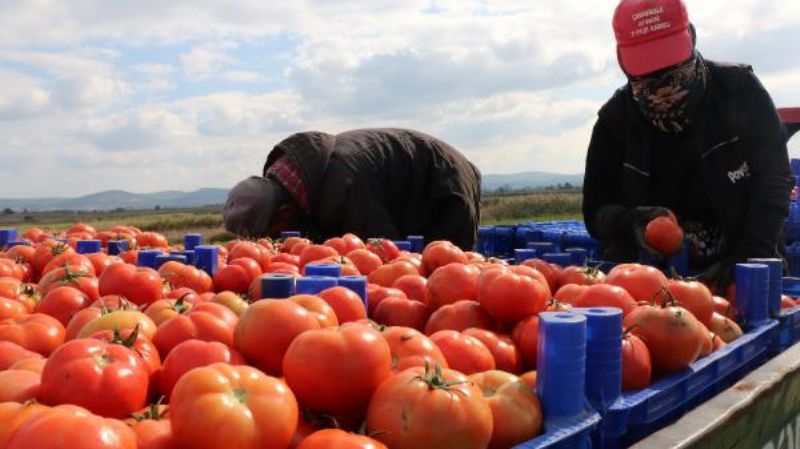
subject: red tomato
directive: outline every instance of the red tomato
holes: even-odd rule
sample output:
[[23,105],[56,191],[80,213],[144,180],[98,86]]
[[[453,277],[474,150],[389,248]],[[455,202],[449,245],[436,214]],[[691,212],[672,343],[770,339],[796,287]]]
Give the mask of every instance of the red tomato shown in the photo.
[[67,325],[74,314],[90,305],[92,300],[80,290],[67,286],[54,288],[42,297],[36,308],[36,313],[43,313],[51,316],[57,319],[63,326]]
[[347,322],[357,321],[367,317],[366,309],[363,301],[360,296],[348,288],[342,287],[333,287],[319,292],[319,296],[331,306],[335,313],[338,321],[341,325]]
[[554,299],[563,302],[574,305],[577,300],[580,296],[588,287],[588,285],[566,284],[557,290],[554,295]]
[[134,414],[134,418],[124,421],[129,425],[136,435],[137,443],[137,449],[172,449],[177,448],[177,444],[174,439],[169,419],[167,406],[163,405],[153,405]]
[[241,294],[247,293],[249,287],[254,280],[263,273],[261,267],[255,260],[249,258],[238,258],[233,260],[227,265],[219,269],[213,277],[214,288],[218,291],[224,291],[226,290]]
[[698,358],[703,348],[704,341],[707,337],[707,330],[688,310],[677,306],[662,307],[646,305],[638,307],[625,317],[623,321],[625,327],[629,329],[631,333],[641,338],[649,350],[654,371],[661,374],[668,374],[685,369]]
[[44,366],[46,359],[42,358],[27,358],[18,361],[11,366],[8,370],[21,370],[34,372],[40,376]]
[[241,258],[246,258],[255,261],[261,268],[258,274],[271,262],[272,258],[269,250],[254,242],[246,241],[238,241],[231,246],[227,259],[229,262]]
[[497,325],[490,315],[481,306],[477,301],[458,301],[454,303],[443,307],[436,311],[431,315],[425,328],[425,334],[430,335],[441,330],[452,330],[461,331],[473,327],[487,329],[494,329]]
[[138,356],[139,356],[148,372],[149,378],[148,384],[150,392],[154,392],[157,387],[159,373],[162,368],[162,364],[161,359],[157,350],[153,343],[142,335],[139,334],[138,329],[128,329],[120,331],[116,330],[103,330],[92,334],[89,338],[97,339],[107,343],[121,345],[131,350]]
[[65,253],[75,253],[74,249],[63,243],[52,241],[41,243],[37,248],[31,258],[31,263],[36,273],[41,273],[47,264],[55,257]]
[[113,419],[106,419],[93,415],[88,411],[80,407],[72,405],[60,405],[49,410],[37,413],[24,421],[10,439],[5,449],[137,449],[136,436],[130,428],[120,421]]
[[604,282],[606,278],[606,274],[596,268],[590,267],[569,266],[563,269],[559,285],[563,286],[570,284],[587,285],[591,285]]
[[448,367],[447,361],[442,353],[432,340],[420,332],[412,328],[397,326],[393,326],[383,329],[382,335],[389,345],[392,356],[392,369],[396,372],[400,372],[408,368],[416,366],[424,367],[427,364],[431,366],[440,365],[443,369]]
[[75,266],[65,266],[67,267],[57,268],[41,278],[38,284],[38,289],[41,294],[45,295],[51,290],[60,286],[70,286],[82,291],[93,300],[99,299],[99,281],[93,274],[84,268]]
[[303,270],[304,274],[309,265],[322,264],[335,264],[340,266],[341,276],[356,276],[361,274],[358,269],[356,265],[349,259],[343,256],[333,256],[327,258],[316,261],[306,265]]
[[27,420],[40,413],[47,412],[50,408],[32,401],[24,403],[10,402],[0,403],[0,432],[0,448],[7,448],[8,442],[19,426]]
[[781,310],[785,310],[792,309],[796,306],[795,302],[790,297],[786,295],[782,295],[781,298]]
[[48,359],[43,370],[39,398],[42,402],[52,405],[68,403],[81,406],[94,413],[108,417],[123,418],[144,407],[147,398],[149,374],[142,358],[133,351],[121,345],[108,343],[95,339],[78,339],[66,343],[53,353]]
[[323,299],[315,295],[302,294],[289,297],[288,300],[295,302],[310,311],[319,323],[321,328],[332,327],[338,326],[338,320],[334,311]]
[[193,303],[185,301],[185,297],[181,297],[176,300],[168,299],[164,299],[158,300],[148,305],[145,309],[144,313],[158,326],[159,326],[166,321],[180,314],[186,313],[193,307]]
[[383,263],[387,263],[395,259],[400,256],[400,251],[392,240],[379,238],[381,239],[369,239],[366,246],[367,249],[377,255]]
[[368,275],[384,264],[377,255],[365,249],[357,249],[347,253],[346,257],[354,263],[362,275]]
[[247,360],[252,365],[268,374],[278,376],[282,375],[282,364],[287,348],[300,333],[321,328],[319,322],[311,311],[294,302],[286,300],[262,300],[254,303],[247,309],[241,317],[235,331],[234,346]]
[[95,273],[99,276],[109,265],[116,263],[121,263],[122,261],[119,257],[115,256],[111,256],[105,253],[99,252],[87,255],[87,257],[93,265]]
[[0,371],[9,369],[20,361],[33,358],[42,360],[43,356],[37,352],[31,351],[15,343],[8,341],[0,341]]
[[467,258],[464,252],[458,247],[447,241],[434,241],[427,245],[423,251],[422,258],[422,262],[425,273],[431,274],[435,272],[438,268],[454,263],[466,264]]
[[381,324],[391,326],[403,326],[413,328],[420,331],[424,330],[429,318],[431,314],[429,307],[424,303],[406,298],[396,297],[388,297],[383,299],[375,309],[374,320]]
[[101,295],[116,294],[121,295],[137,305],[145,305],[154,302],[162,297],[162,278],[155,270],[145,267],[138,267],[126,264],[114,264],[105,270],[99,279],[99,291]]
[[[141,335],[150,340],[154,338],[157,329],[154,323],[143,313],[131,310],[120,310],[122,309],[105,312],[101,311],[100,315],[87,323],[81,328],[77,334],[77,338],[86,338],[99,331],[104,330],[131,330],[138,328]],[[73,319],[77,318],[83,311],[80,311]]]
[[651,380],[652,367],[650,353],[643,340],[636,335],[634,335],[629,332],[625,332],[622,342],[622,387],[624,391],[643,389],[650,384]]
[[209,301],[223,305],[233,311],[238,316],[242,315],[249,305],[245,299],[235,293],[228,291],[223,291],[213,295]]
[[43,276],[52,271],[58,268],[62,268],[66,266],[74,267],[78,267],[85,270],[92,275],[96,275],[96,271],[94,266],[91,261],[87,256],[73,252],[65,252],[53,258],[42,270],[40,274]]
[[391,352],[389,346],[379,333],[367,326],[355,323],[349,323],[336,328],[311,330],[298,335],[287,350],[283,362],[283,371],[286,382],[295,394],[300,404],[312,410],[335,415],[360,416],[365,411],[374,391],[391,373]]
[[410,263],[405,261],[394,261],[394,262],[383,265],[371,272],[368,276],[368,282],[380,285],[386,287],[391,287],[395,281],[405,275],[415,275],[419,274],[418,270]]
[[312,245],[302,251],[300,255],[299,265],[302,269],[307,263],[313,262],[333,256],[337,256],[338,254],[335,249],[327,246],[319,245]]
[[29,311],[25,305],[21,302],[17,300],[13,299],[7,298],[0,296],[0,321],[11,318],[28,313]]
[[443,330],[437,332],[430,336],[431,340],[437,345],[446,358],[451,369],[458,371],[467,375],[488,370],[492,370],[496,368],[495,362],[491,352],[481,341],[476,338],[457,331],[449,330]]
[[211,280],[205,272],[193,266],[174,261],[168,261],[161,266],[158,270],[158,274],[163,281],[167,282],[174,288],[179,288],[186,287],[198,293],[202,293],[212,291],[213,287]]
[[645,228],[644,235],[645,240],[649,246],[666,256],[671,256],[679,252],[683,243],[684,235],[682,228],[678,224],[673,214],[669,216],[660,216],[649,221]]
[[532,370],[536,368],[538,352],[538,327],[539,321],[538,316],[532,316],[520,322],[513,328],[512,335],[512,339],[517,347],[522,357],[523,365],[526,369]]
[[586,288],[572,305],[585,308],[596,307],[615,307],[621,309],[625,317],[636,308],[637,304],[633,297],[624,289],[618,286],[607,284],[596,284]]
[[176,384],[169,403],[170,417],[174,437],[179,447],[198,449],[220,449],[227,448],[250,449],[283,449],[287,447],[297,426],[298,406],[294,395],[280,380],[267,376],[253,368],[245,366],[233,366],[223,363],[216,363],[206,367],[195,368],[184,375]]
[[368,284],[367,289],[368,316],[374,316],[375,310],[382,300],[388,297],[405,297],[405,293],[403,291],[393,288],[388,288],[375,284]]
[[219,342],[208,342],[191,339],[183,342],[174,347],[165,360],[159,377],[160,391],[163,395],[169,398],[175,385],[181,377],[192,369],[217,363],[226,363],[232,365],[244,365],[244,359],[238,352]]
[[619,286],[625,289],[636,301],[659,302],[662,298],[668,282],[666,276],[660,271],[653,267],[631,263],[616,266],[609,273],[607,277],[606,282],[610,284]]
[[545,308],[547,301],[550,297],[550,292],[547,285],[530,277],[516,274],[506,268],[497,267],[485,270],[480,274],[477,284],[477,298],[483,308],[496,320],[507,323],[515,323],[530,316],[537,314]]
[[[367,432],[392,449],[447,448],[470,449],[485,449],[490,441],[493,427],[491,410],[482,397],[480,389],[462,374],[453,370],[415,367],[396,374],[380,386],[371,400],[367,416]],[[433,423],[447,423],[439,425]]]
[[205,341],[218,341],[230,347],[233,346],[234,333],[238,320],[238,316],[225,306],[215,303],[205,302],[197,305],[187,312],[176,316],[166,321],[159,326],[153,341],[163,358],[178,344],[189,339],[197,339]]
[[417,301],[424,302],[425,300],[427,289],[427,279],[420,275],[415,275],[405,275],[400,277],[393,283],[392,287],[403,291],[409,299]]
[[139,248],[165,248],[169,246],[168,242],[165,236],[161,234],[154,232],[140,232],[136,237],[137,244]]
[[523,266],[527,266],[537,270],[544,275],[546,279],[551,292],[555,292],[561,283],[562,269],[557,265],[549,263],[541,259],[536,258],[525,260],[522,264]]
[[667,286],[667,290],[671,293],[678,305],[688,310],[702,323],[706,326],[710,325],[712,313],[714,312],[714,301],[710,290],[705,285],[698,281],[682,280],[669,280]]
[[426,301],[430,307],[434,310],[438,309],[443,306],[462,300],[475,300],[477,296],[477,289],[478,279],[480,275],[480,269],[474,266],[461,263],[453,263],[440,267],[433,272],[428,280],[427,289]]
[[324,429],[315,432],[304,439],[297,447],[297,449],[388,449],[385,445],[373,439],[366,436],[350,433],[344,431],[339,429]]
[[469,376],[469,380],[474,383],[483,394],[484,399],[490,408],[493,416],[493,428],[491,441],[487,449],[506,449],[532,439],[542,433],[542,411],[540,402],[536,394],[528,385],[515,375],[502,371],[494,370]]
[[36,398],[40,387],[41,375],[32,371],[11,369],[4,371],[0,371],[0,403],[5,402],[16,402],[23,403]]
[[510,337],[505,335],[499,335],[489,330],[476,328],[470,328],[463,331],[462,333],[480,340],[490,351],[495,361],[496,369],[515,374],[520,373],[522,369],[522,357],[514,343]]
[[15,343],[26,349],[48,356],[65,341],[65,329],[56,319],[44,314],[35,313],[21,315],[0,321],[0,341],[5,341]]

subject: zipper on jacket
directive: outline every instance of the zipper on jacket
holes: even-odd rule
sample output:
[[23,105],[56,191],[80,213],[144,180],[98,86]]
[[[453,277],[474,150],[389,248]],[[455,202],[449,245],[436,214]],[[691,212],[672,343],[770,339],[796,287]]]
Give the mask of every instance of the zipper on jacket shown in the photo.
[[723,146],[737,142],[739,140],[739,136],[736,136],[730,139],[719,143],[713,146],[702,154],[700,158],[704,158],[711,153],[717,149]]
[[648,177],[650,176],[650,174],[629,163],[623,163],[623,167],[627,168],[643,176]]

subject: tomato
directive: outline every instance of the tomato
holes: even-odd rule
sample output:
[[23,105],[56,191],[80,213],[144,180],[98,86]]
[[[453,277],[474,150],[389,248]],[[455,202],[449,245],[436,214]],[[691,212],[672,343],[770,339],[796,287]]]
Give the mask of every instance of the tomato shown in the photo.
[[0,277],[0,297],[3,297],[21,301],[21,297],[32,293],[33,288],[17,278],[9,277]]
[[62,268],[66,266],[75,267],[85,270],[93,276],[97,274],[94,266],[91,261],[87,256],[73,252],[65,252],[55,257],[49,261],[42,270],[40,274],[43,276],[52,271],[58,268]]
[[562,269],[557,265],[549,263],[541,259],[535,258],[526,260],[522,264],[523,266],[527,266],[538,270],[546,278],[551,292],[555,292],[563,281],[561,280],[562,274]]
[[539,322],[538,316],[532,316],[514,325],[512,333],[512,338],[522,357],[524,368],[531,370],[537,367]]
[[339,429],[324,429],[315,432],[304,439],[297,447],[297,449],[388,449],[385,445],[373,439],[366,436],[350,433],[344,431]]
[[303,269],[304,274],[309,265],[324,264],[334,264],[340,266],[341,276],[356,276],[361,274],[358,269],[356,265],[349,259],[343,256],[332,256],[307,264]]
[[299,237],[290,237],[280,244],[280,251],[284,253],[289,253],[293,250],[295,246],[297,246],[301,244],[305,244],[310,245],[311,242],[308,239]]
[[109,266],[115,263],[122,263],[122,261],[119,257],[115,256],[111,256],[105,253],[99,252],[87,255],[87,257],[93,265],[95,273],[99,275]]
[[9,341],[0,341],[0,371],[5,370],[10,368],[19,362],[28,359],[43,359],[43,356],[37,352],[31,351],[20,345]]
[[354,263],[361,274],[367,276],[378,268],[384,264],[377,255],[365,249],[357,249],[347,253],[346,257]]
[[160,387],[160,392],[169,398],[175,385],[181,377],[192,369],[217,363],[226,363],[232,365],[244,365],[244,357],[236,351],[219,342],[208,342],[191,339],[183,342],[174,347],[166,357],[159,377]]
[[491,353],[494,360],[496,369],[515,374],[521,372],[522,368],[522,357],[514,343],[510,337],[505,335],[499,335],[489,330],[476,328],[470,328],[461,332],[464,334],[476,338],[487,347]]
[[214,295],[210,301],[216,303],[226,306],[238,316],[241,316],[248,307],[248,303],[240,296],[235,293],[228,291],[222,291]]
[[99,283],[97,278],[90,272],[84,268],[75,266],[65,266],[52,271],[40,279],[38,284],[38,288],[41,294],[45,295],[51,290],[60,286],[70,286],[82,291],[91,299],[95,300],[99,298]]
[[0,403],[5,402],[16,402],[23,403],[36,398],[40,387],[41,375],[32,371],[11,369],[4,371],[0,371]]
[[507,323],[514,323],[531,316],[543,311],[550,296],[549,286],[528,276],[519,275],[506,268],[497,267],[485,270],[480,274],[477,284],[477,298],[483,308],[496,320]]
[[328,246],[320,245],[311,245],[303,250],[300,256],[299,265],[302,269],[306,264],[333,256],[339,256],[336,250]]
[[132,430],[120,421],[112,419],[106,419],[93,415],[88,411],[80,407],[72,405],[62,405],[43,412],[36,413],[24,421],[10,439],[5,449],[136,449],[136,437]]
[[209,366],[196,368],[186,373],[176,384],[169,403],[170,417],[174,437],[179,447],[198,449],[218,449],[229,448],[252,449],[283,449],[287,447],[297,426],[298,414],[298,404],[292,392],[280,381],[248,366],[233,366],[223,363],[216,363]]
[[41,375],[46,359],[42,358],[27,358],[18,361],[11,366],[8,370],[19,370],[30,371]]
[[644,232],[644,238],[647,244],[655,250],[666,256],[671,256],[678,253],[682,247],[684,236],[683,230],[678,224],[675,216],[671,214],[668,216],[659,216],[649,221],[646,226]]
[[[83,309],[75,313],[66,327],[66,331],[65,340],[69,341],[76,338],[85,325],[104,315],[117,310],[133,310],[135,307],[125,299],[115,295],[109,295],[101,298],[94,302],[89,308]],[[151,333],[155,333],[155,326],[152,326]]]
[[5,341],[15,343],[26,349],[48,356],[65,341],[65,329],[56,319],[44,314],[36,313],[21,315],[0,321],[0,341]]
[[417,301],[424,302],[425,300],[427,289],[427,279],[420,275],[415,275],[405,275],[400,277],[393,283],[392,287],[403,291],[409,299]]
[[360,296],[353,291],[345,287],[337,286],[322,291],[318,294],[333,309],[340,324],[361,320],[367,317],[366,309],[363,301]]
[[433,366],[438,365],[444,368],[448,367],[447,361],[443,354],[431,339],[415,329],[399,326],[392,326],[382,330],[382,335],[389,345],[392,357],[392,368],[394,372],[400,372],[411,367],[428,365]]
[[480,389],[462,374],[453,370],[415,367],[396,374],[379,387],[370,402],[367,418],[367,432],[392,449],[448,448],[469,449],[485,449],[490,442],[493,426],[491,409],[483,399]]
[[[187,287],[199,293],[207,292],[212,290],[212,284],[211,280],[206,273],[191,265],[187,265],[176,261],[168,261],[159,268],[157,273],[163,281],[167,282],[174,288]],[[128,276],[134,276],[129,273]]]
[[743,335],[743,332],[739,325],[733,320],[715,312],[712,315],[711,322],[708,330],[721,338],[726,343],[730,343]]
[[479,339],[454,330],[442,330],[430,336],[431,340],[436,344],[444,355],[448,362],[449,368],[458,371],[467,375],[488,370],[492,370],[496,368],[495,362],[491,352]]
[[26,279],[26,274],[23,268],[23,266],[10,259],[0,258],[0,277],[13,277],[23,281]]
[[465,301],[456,302],[445,306],[436,311],[431,315],[425,328],[425,334],[430,335],[441,330],[452,330],[461,331],[473,327],[487,329],[495,329],[496,323],[477,301]]
[[542,409],[538,397],[528,385],[515,375],[502,371],[494,370],[469,376],[469,380],[474,383],[483,394],[484,399],[491,409],[493,420],[493,428],[491,440],[488,449],[506,449],[534,438],[542,432]]
[[164,299],[158,300],[148,305],[144,311],[145,315],[152,319],[156,326],[160,325],[164,322],[180,314],[188,312],[193,306],[193,304],[185,301],[184,296],[176,300],[168,299]]
[[374,239],[369,239],[366,246],[367,250],[377,255],[384,264],[389,263],[400,256],[400,251],[392,240],[380,238],[376,238]]
[[609,273],[607,277],[606,282],[610,284],[619,286],[627,290],[636,301],[659,302],[668,283],[666,276],[656,268],[633,263],[617,265]]
[[417,269],[410,263],[405,261],[394,261],[394,262],[383,265],[371,272],[368,276],[368,282],[380,285],[386,287],[391,287],[397,279],[405,275],[418,275],[419,273]]
[[588,287],[588,285],[569,284],[565,284],[556,291],[554,295],[554,299],[574,305],[577,300],[580,296]]
[[649,350],[642,339],[626,330],[624,334],[622,342],[622,387],[624,391],[643,389],[650,384],[652,372],[652,364]]
[[165,248],[169,246],[168,242],[165,236],[161,234],[154,232],[141,232],[136,237],[137,244],[139,248]]
[[137,449],[172,449],[177,448],[177,444],[174,439],[168,415],[168,407],[164,405],[153,405],[133,414],[134,418],[125,420],[126,424],[129,425],[136,435],[137,443]]
[[637,304],[635,299],[623,288],[615,285],[605,284],[596,284],[586,288],[573,303],[574,306],[586,308],[597,307],[615,307],[621,309],[625,317],[636,308]]
[[159,325],[153,340],[160,353],[164,358],[177,344],[190,339],[197,339],[205,341],[218,341],[230,347],[234,344],[234,334],[238,321],[238,316],[225,306],[209,302],[205,302],[197,305],[187,312],[176,316]]
[[625,317],[623,321],[625,327],[629,329],[631,333],[641,338],[649,350],[654,371],[661,374],[668,374],[682,370],[688,367],[690,363],[696,360],[702,351],[704,342],[707,338],[707,329],[687,310],[676,305],[668,306],[663,307],[647,305],[638,307]]
[[403,291],[393,288],[388,288],[375,284],[368,284],[367,289],[367,307],[369,316],[374,316],[375,310],[382,300],[388,297],[406,297]]
[[162,367],[161,359],[157,350],[153,343],[143,336],[139,334],[138,329],[120,331],[116,330],[103,330],[92,334],[89,338],[96,339],[111,344],[121,345],[133,351],[142,361],[149,375],[149,391],[153,392],[157,386],[159,373]]
[[23,403],[11,402],[0,402],[0,448],[7,448],[7,443],[20,425],[37,414],[49,411],[50,408],[33,401]]
[[570,284],[587,285],[591,285],[604,282],[607,276],[597,268],[589,267],[570,266],[563,269],[559,285],[563,286]]
[[155,270],[145,267],[138,267],[126,264],[114,264],[105,270],[99,279],[99,291],[101,295],[116,294],[123,296],[132,302],[138,305],[145,305],[154,302],[162,297],[162,277]]
[[262,300],[254,303],[245,311],[235,329],[234,346],[247,360],[252,365],[268,374],[278,376],[282,375],[282,363],[287,349],[296,337],[306,331],[319,329],[320,325],[313,313],[296,302],[285,300]]
[[785,310],[792,309],[796,306],[795,302],[790,297],[786,295],[782,295],[781,298],[781,310]]
[[42,298],[35,309],[37,313],[43,313],[51,316],[57,319],[62,325],[66,326],[74,314],[90,305],[92,300],[80,290],[67,286],[53,288]]
[[674,298],[678,305],[688,310],[702,323],[707,326],[710,325],[711,317],[714,310],[714,301],[710,289],[700,282],[689,280],[668,280],[667,289]]
[[428,280],[427,288],[426,303],[434,310],[438,309],[443,306],[462,300],[475,300],[477,296],[477,287],[480,271],[477,267],[460,263],[452,263],[439,268],[433,272]]
[[75,253],[74,249],[63,243],[52,241],[48,241],[39,245],[32,256],[30,261],[36,273],[42,273],[42,271],[51,260],[57,256],[66,253]]
[[[113,330],[118,329],[119,331],[132,330],[138,327],[139,334],[152,341],[156,333],[157,328],[151,319],[144,314],[140,312],[129,310],[114,310],[107,313],[102,313],[97,317],[85,324],[80,330],[77,335],[78,338],[86,338],[99,331],[106,330]],[[73,320],[78,317],[77,313]]]
[[422,262],[425,272],[429,274],[433,273],[440,267],[453,263],[466,264],[467,258],[463,251],[458,247],[451,243],[446,241],[434,241],[427,245],[423,251],[422,258]]
[[307,331],[296,337],[287,350],[283,362],[283,371],[286,382],[295,394],[300,404],[312,410],[335,415],[360,416],[365,410],[374,391],[391,373],[391,349],[380,333],[363,324],[349,323],[336,328]]
[[67,403],[79,405],[96,414],[108,417],[123,418],[144,407],[147,398],[149,374],[143,360],[133,351],[121,345],[108,343],[95,339],[78,339],[66,343],[53,353],[48,359],[43,370],[39,398],[42,402],[52,405]]
[[0,296],[0,321],[6,319],[11,318],[28,313],[29,311],[25,305],[21,302],[17,300],[13,299],[7,298]]
[[431,313],[427,305],[424,303],[406,298],[394,297],[387,297],[375,308],[374,320],[381,324],[391,326],[403,326],[413,328],[420,331],[424,330]]
[[257,263],[261,269],[260,271],[270,263],[272,259],[272,255],[268,249],[254,242],[246,241],[239,241],[231,246],[227,259],[228,261],[232,261],[241,258],[251,259]]
[[289,297],[288,300],[298,304],[310,311],[319,323],[321,328],[338,326],[338,320],[334,311],[323,299],[315,295],[301,294]]

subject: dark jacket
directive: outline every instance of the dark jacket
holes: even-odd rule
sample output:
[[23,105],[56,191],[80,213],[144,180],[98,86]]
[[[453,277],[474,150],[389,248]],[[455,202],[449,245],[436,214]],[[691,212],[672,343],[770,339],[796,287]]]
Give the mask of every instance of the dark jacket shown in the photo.
[[263,172],[283,154],[288,155],[302,171],[309,190],[310,215],[305,232],[316,233],[318,238],[326,238],[352,232],[364,238],[379,237],[402,240],[409,235],[424,235],[427,241],[447,239],[464,249],[473,249],[480,216],[480,172],[463,155],[445,142],[420,132],[400,129],[363,129],[333,135],[317,132],[298,133],[279,143],[268,156]]
[[[708,206],[708,212],[729,243],[726,256],[739,258],[776,256],[780,233],[788,211],[793,180],[782,126],[770,97],[749,66],[721,64],[707,61],[709,72],[707,91],[696,115],[691,136],[687,143],[698,165],[686,168],[699,176],[689,178],[701,191],[696,192]],[[584,184],[583,212],[589,233],[615,250],[617,256],[635,254],[628,210],[636,206],[664,206],[653,203],[651,173],[660,168],[651,166],[652,143],[660,132],[646,121],[632,98],[630,87],[626,84],[600,109],[587,156]],[[681,218],[680,204],[676,213]]]

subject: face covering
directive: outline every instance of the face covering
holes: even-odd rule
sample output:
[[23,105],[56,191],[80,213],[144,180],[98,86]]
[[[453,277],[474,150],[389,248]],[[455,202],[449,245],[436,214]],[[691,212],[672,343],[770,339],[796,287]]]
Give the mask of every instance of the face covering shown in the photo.
[[696,51],[694,56],[683,64],[653,74],[640,77],[630,77],[629,81],[634,99],[646,119],[651,122],[653,126],[666,133],[677,134],[685,130],[691,123],[693,112],[702,99],[705,92],[707,81],[707,68],[701,56]]

